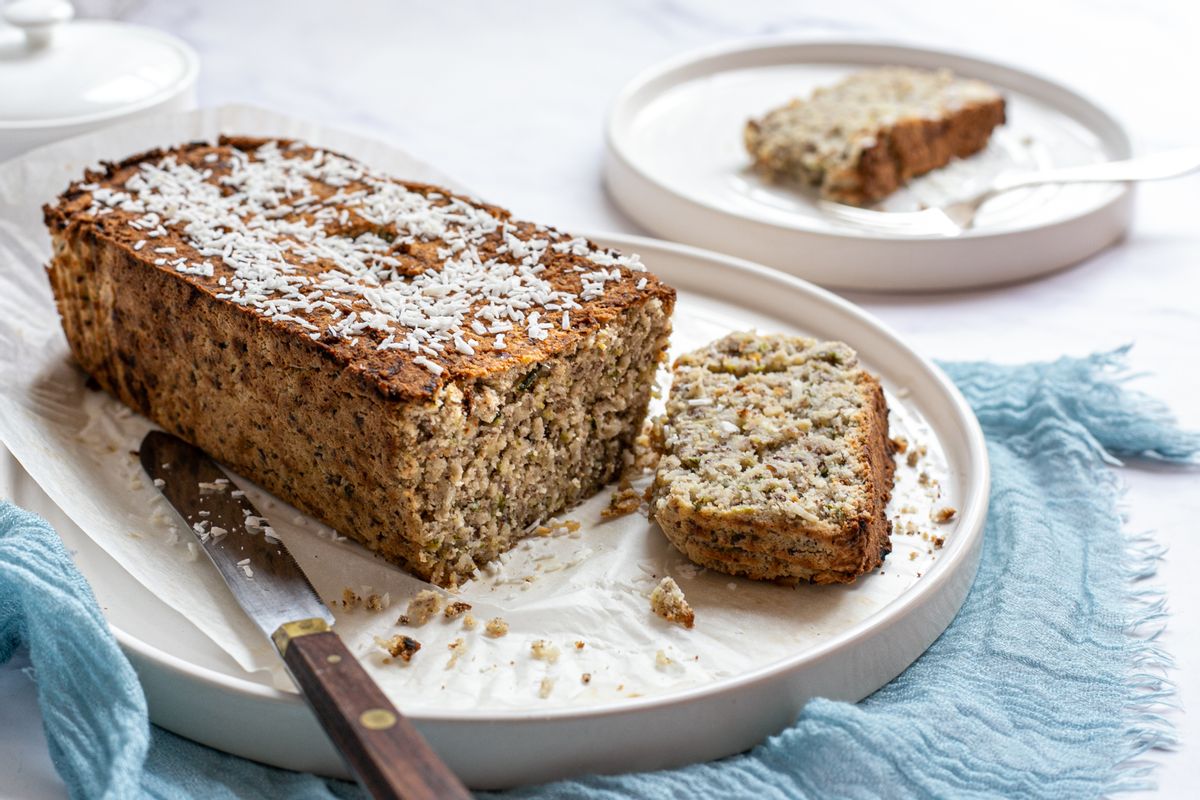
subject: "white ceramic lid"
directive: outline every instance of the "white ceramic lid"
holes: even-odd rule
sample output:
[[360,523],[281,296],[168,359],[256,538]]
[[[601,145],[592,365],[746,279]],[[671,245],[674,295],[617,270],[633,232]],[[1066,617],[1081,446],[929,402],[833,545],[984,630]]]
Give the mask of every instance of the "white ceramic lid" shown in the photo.
[[11,0],[2,7],[5,24],[0,31],[0,130],[35,128],[77,124],[123,115],[155,104],[194,82],[199,59],[188,45],[171,36],[145,27],[99,20],[72,21],[75,11],[65,0]]

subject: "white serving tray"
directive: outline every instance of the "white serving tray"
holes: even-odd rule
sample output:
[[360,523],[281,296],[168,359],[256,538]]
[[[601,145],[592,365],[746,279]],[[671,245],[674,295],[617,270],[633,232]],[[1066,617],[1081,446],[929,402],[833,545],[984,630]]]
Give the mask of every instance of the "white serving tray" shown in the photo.
[[1008,119],[983,152],[922,177],[881,204],[881,210],[901,211],[942,205],[975,194],[1000,170],[1054,168],[1130,157],[1131,141],[1121,125],[1092,101],[1059,84],[1015,68],[955,53],[896,45],[852,42],[759,41],[689,54],[643,72],[623,89],[612,106],[607,125],[606,183],[613,198],[634,220],[659,236],[754,260],[829,287],[896,292],[935,291],[1008,283],[1051,272],[1079,262],[1123,236],[1132,215],[1132,189],[1114,184],[1047,186],[1010,192],[984,204],[974,228],[956,238],[900,236],[833,220],[818,205],[815,191],[771,185],[753,173],[741,137],[746,120],[864,67],[886,65],[943,68],[994,84],[1007,97]]
[[[683,584],[701,603],[696,632],[665,626],[653,636],[678,643],[728,628],[749,648],[775,653],[771,658],[689,685],[649,687],[641,696],[598,695],[594,701],[481,700],[476,706],[439,702],[437,692],[406,693],[402,685],[391,695],[454,769],[474,788],[499,788],[588,773],[657,769],[724,756],[747,749],[792,722],[809,697],[859,700],[898,675],[945,629],[963,601],[976,571],[988,501],[988,467],[983,436],[965,401],[944,375],[862,310],[801,280],[730,257],[638,237],[595,235],[600,243],[641,254],[650,268],[679,291],[672,351],[691,349],[734,329],[789,331],[845,340],[858,350],[865,366],[881,377],[894,410],[893,419],[927,442],[947,503],[962,510],[956,521],[936,531],[947,536],[944,549],[933,551],[922,541],[898,534],[884,568],[850,587],[776,587],[707,574],[684,576]],[[156,724],[227,752],[288,768],[344,776],[344,767],[297,693],[276,688],[277,674],[243,669],[211,627],[204,631],[193,606],[182,613],[145,587],[154,576],[138,578],[117,559],[160,545],[148,538],[128,539],[127,531],[149,513],[145,498],[124,479],[101,496],[96,470],[124,452],[81,458],[70,403],[83,395],[82,375],[69,367],[53,315],[9,308],[0,321],[0,372],[15,379],[0,382],[0,437],[30,474],[9,458],[0,462],[0,490],[54,523],[91,583],[119,641],[141,677]],[[538,546],[593,547],[596,560],[613,557],[604,547],[615,538],[661,564],[679,562],[653,525],[635,516],[615,523],[592,524],[604,495],[569,513],[585,522],[580,541],[538,541]],[[161,124],[170,132],[200,116],[224,130],[226,115],[245,132],[297,132],[319,144],[387,159],[379,146],[261,111],[213,110]],[[19,235],[16,223],[0,221],[0,245],[15,262],[0,278],[0,305],[20,292],[36,294],[25,307],[49,302],[40,272],[44,246]],[[312,533],[281,518],[278,529],[291,548],[307,545]],[[31,185],[46,181],[29,162],[0,168],[22,171]],[[34,341],[41,355],[19,363],[4,363]],[[629,609],[644,618],[649,612],[635,591]],[[902,466],[898,474],[911,485],[916,475]],[[628,622],[615,607],[611,624]],[[421,639],[439,633],[422,628]]]

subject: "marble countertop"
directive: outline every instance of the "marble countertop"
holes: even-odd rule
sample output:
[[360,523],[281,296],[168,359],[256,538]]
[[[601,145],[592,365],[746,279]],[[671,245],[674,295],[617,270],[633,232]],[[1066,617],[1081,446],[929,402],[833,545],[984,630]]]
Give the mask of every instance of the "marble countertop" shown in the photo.
[[[172,32],[193,44],[201,54],[200,103],[246,102],[368,133],[398,145],[521,216],[567,228],[644,232],[609,201],[600,180],[603,123],[610,99],[631,76],[657,61],[722,41],[775,36],[883,40],[946,48],[1015,64],[1061,81],[1097,99],[1130,127],[1138,152],[1196,143],[1198,127],[1192,78],[1200,73],[1200,3],[1019,2],[966,6],[945,0],[906,5],[902,15],[880,0],[846,4],[744,0],[739,3],[658,1],[473,3],[291,2],[118,2],[79,2],[84,11],[111,14]],[[1140,187],[1135,225],[1126,240],[1075,268],[1044,279],[1000,289],[937,295],[847,295],[892,326],[920,351],[934,358],[1020,361],[1094,352],[1133,343],[1129,364],[1141,375],[1134,385],[1166,401],[1185,425],[1200,429],[1200,234],[1195,223],[1200,177]],[[1181,744],[1175,752],[1152,754],[1162,797],[1200,796],[1200,636],[1200,585],[1190,570],[1200,559],[1200,472],[1131,467],[1120,472],[1127,485],[1131,529],[1153,529],[1170,549],[1155,580],[1167,588],[1171,618],[1160,642],[1175,656],[1180,710],[1169,712]],[[66,796],[45,753],[33,689],[19,658],[0,669],[0,793],[7,797],[53,798]]]

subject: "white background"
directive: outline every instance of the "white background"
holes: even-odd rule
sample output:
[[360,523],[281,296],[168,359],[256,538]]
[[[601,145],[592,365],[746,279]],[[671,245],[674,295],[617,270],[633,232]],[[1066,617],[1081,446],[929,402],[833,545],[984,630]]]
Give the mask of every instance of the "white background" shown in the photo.
[[[198,2],[81,2],[88,10],[117,11],[131,21],[168,30],[190,42],[201,53],[200,103],[247,102],[365,132],[393,142],[519,215],[567,228],[643,232],[608,201],[600,180],[603,122],[609,101],[640,69],[689,49],[732,39],[782,35],[877,39],[944,47],[1015,64],[1063,82],[1102,102],[1130,127],[1139,152],[1199,142],[1200,120],[1196,80],[1200,75],[1200,3],[1091,0],[986,3],[782,2],[512,2],[508,3]],[[1106,350],[1132,341],[1131,366],[1144,375],[1135,385],[1167,401],[1184,424],[1200,430],[1200,177],[1140,188],[1135,226],[1127,240],[1079,267],[1039,281],[989,291],[913,296],[850,295],[902,333],[920,351],[935,358],[1019,361]],[[1170,550],[1157,580],[1167,588],[1172,617],[1162,641],[1176,658],[1181,710],[1169,713],[1181,742],[1178,752],[1153,755],[1162,796],[1200,797],[1200,580],[1200,471],[1126,468],[1133,530],[1154,529]],[[32,684],[20,670],[27,662],[21,657],[0,669],[0,796],[55,799],[66,795],[46,755]]]

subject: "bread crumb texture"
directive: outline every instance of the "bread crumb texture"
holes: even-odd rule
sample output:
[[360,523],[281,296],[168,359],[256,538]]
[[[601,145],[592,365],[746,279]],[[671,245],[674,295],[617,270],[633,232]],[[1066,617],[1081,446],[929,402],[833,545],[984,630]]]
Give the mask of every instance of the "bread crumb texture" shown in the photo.
[[651,490],[651,512],[670,541],[698,565],[730,574],[772,581],[848,582],[879,565],[890,550],[890,524],[884,511],[891,493],[894,467],[884,394],[877,380],[859,366],[856,353],[845,344],[777,334],[735,333],[677,359],[659,445],[663,451]]

